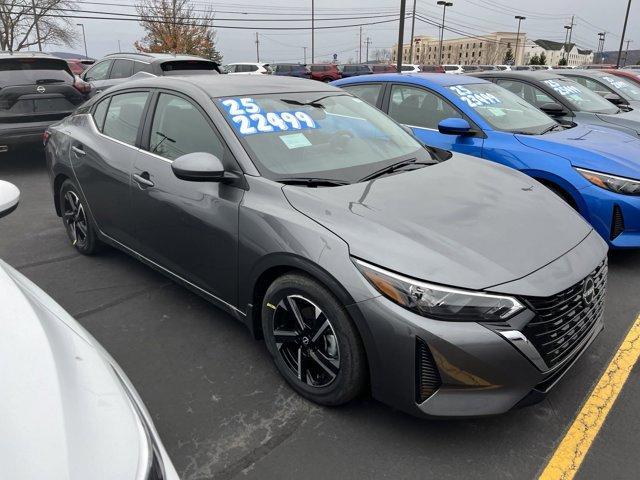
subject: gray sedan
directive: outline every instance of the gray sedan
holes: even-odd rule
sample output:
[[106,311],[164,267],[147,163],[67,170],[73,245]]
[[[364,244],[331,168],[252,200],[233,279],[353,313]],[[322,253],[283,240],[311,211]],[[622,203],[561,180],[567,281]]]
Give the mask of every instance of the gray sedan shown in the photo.
[[[0,363],[2,367],[0,405],[3,419],[0,434],[0,462],[3,479],[113,480],[178,480],[178,476],[160,440],[150,417],[138,394],[122,370],[96,340],[47,295],[20,273],[0,260]],[[0,218],[17,206],[19,191],[11,184],[0,180]]]
[[395,122],[367,103],[330,85],[290,77],[201,76],[142,80],[111,88],[50,129],[46,149],[54,203],[73,244],[83,254],[94,254],[106,245],[117,247],[199,294],[243,322],[256,338],[263,338],[281,375],[301,395],[323,405],[342,405],[368,389],[378,399],[418,416],[493,415],[541,399],[601,332],[607,267],[605,243],[581,217],[547,188],[519,172],[461,154],[425,147]]

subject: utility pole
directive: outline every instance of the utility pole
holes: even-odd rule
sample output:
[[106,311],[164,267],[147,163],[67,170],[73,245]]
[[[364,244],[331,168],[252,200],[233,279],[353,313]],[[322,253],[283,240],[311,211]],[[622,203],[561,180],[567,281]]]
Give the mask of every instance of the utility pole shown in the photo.
[[403,42],[404,38],[404,24],[406,5],[406,0],[400,0],[400,8],[399,29],[398,34],[397,57],[396,61],[397,72],[400,73],[402,68]]
[[566,50],[569,45],[571,45],[572,35],[573,29],[575,25],[574,18],[573,14],[571,18],[571,23],[569,29],[568,43],[565,47],[565,52],[567,56],[567,66],[569,62],[569,54]]
[[371,41],[370,37],[367,37],[365,42],[366,48],[366,63],[370,62],[369,61],[369,47],[371,43]]
[[305,66],[307,62],[307,47],[305,46],[301,47],[303,48],[304,62]]
[[32,4],[34,20],[37,39],[38,47],[40,52],[42,52],[42,47],[40,33],[39,26],[39,22],[36,10],[35,0],[32,0]]
[[360,26],[359,29],[359,54],[358,58],[359,58],[358,62],[361,63],[362,63],[362,26]]
[[414,0],[413,5],[412,20],[411,31],[410,42],[409,59],[409,63],[414,63],[413,58],[413,41],[415,28],[416,8],[416,1],[418,0]]
[[172,37],[173,45],[173,50],[174,56],[177,52],[177,44],[178,40],[177,29],[177,0],[172,0],[172,30],[173,30],[172,34],[173,38]]
[[624,42],[628,20],[630,9],[631,4],[631,0],[628,0],[628,3],[626,11],[623,29],[621,37],[619,49],[617,58],[616,67],[619,68],[620,66],[620,62],[623,44]]
[[259,36],[258,32],[255,33],[256,39],[255,38],[256,49],[256,53],[257,63],[261,62],[260,61],[259,50]]
[[315,25],[314,4],[314,0],[311,0],[311,64],[315,63],[314,52],[314,41]]
[[118,52],[119,52],[123,51],[121,50],[121,46],[120,39],[117,40],[118,44]]
[[599,63],[602,64],[604,59],[604,48],[606,35],[607,31],[598,33],[599,38],[598,49],[598,54],[600,55],[600,59]]
[[622,67],[626,66],[627,60],[628,58],[629,44],[633,42],[633,40],[626,40],[627,45],[625,53],[624,61]]
[[526,17],[520,15],[516,15],[515,17],[518,21],[517,33],[515,46],[514,61],[514,65],[517,66],[518,64],[518,49],[519,39],[521,24],[522,20],[526,20]]
[[88,58],[86,41],[86,37],[84,24],[80,23],[76,24],[76,25],[81,27],[82,28],[83,38],[84,45],[85,57]]
[[442,65],[442,59],[443,39],[444,35],[445,23],[446,8],[453,6],[453,2],[443,1],[445,0],[438,0],[437,5],[443,6],[443,13],[441,30],[439,46],[439,53],[438,58],[439,60],[437,65]]

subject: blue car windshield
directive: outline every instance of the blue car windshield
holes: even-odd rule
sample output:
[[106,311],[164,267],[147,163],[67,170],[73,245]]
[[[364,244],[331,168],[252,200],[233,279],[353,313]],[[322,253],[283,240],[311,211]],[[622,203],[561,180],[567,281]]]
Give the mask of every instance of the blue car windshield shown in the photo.
[[433,161],[430,154],[419,142],[396,123],[378,110],[360,99],[344,93],[324,92],[284,93],[216,99],[216,102],[254,162],[262,175],[275,180],[297,177],[329,178],[349,182],[356,181],[389,164],[409,159],[424,163]]
[[540,134],[554,126],[556,122],[544,113],[517,95],[502,87],[491,83],[480,83],[476,84],[455,85],[448,87],[452,93],[477,113],[495,129],[501,131],[525,133],[535,135]]

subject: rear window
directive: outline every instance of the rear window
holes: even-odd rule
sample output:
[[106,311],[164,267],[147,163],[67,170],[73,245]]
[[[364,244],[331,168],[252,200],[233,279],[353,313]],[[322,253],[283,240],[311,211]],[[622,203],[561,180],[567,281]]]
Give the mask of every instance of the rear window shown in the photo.
[[45,80],[50,83],[56,81],[73,83],[73,76],[66,61],[61,59],[47,58],[0,58],[0,86],[16,85],[35,84],[39,81]]
[[161,68],[166,75],[173,75],[184,74],[184,72],[189,72],[189,74],[196,74],[200,73],[207,74],[218,74],[217,64],[216,63],[204,60],[175,60],[173,61],[168,61],[161,64]]

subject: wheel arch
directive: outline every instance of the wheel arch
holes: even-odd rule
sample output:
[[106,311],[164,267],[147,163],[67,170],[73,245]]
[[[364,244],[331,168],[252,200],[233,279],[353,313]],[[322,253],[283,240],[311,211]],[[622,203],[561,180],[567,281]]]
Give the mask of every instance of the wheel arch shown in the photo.
[[525,172],[536,180],[557,193],[560,193],[567,202],[581,214],[586,217],[588,216],[587,208],[585,203],[578,191],[570,182],[563,178],[548,172],[540,171],[527,171]]
[[60,218],[62,215],[60,201],[60,193],[63,183],[67,180],[72,178],[64,172],[63,173],[59,173],[55,176],[53,184],[53,188],[54,204],[56,213]]

